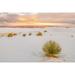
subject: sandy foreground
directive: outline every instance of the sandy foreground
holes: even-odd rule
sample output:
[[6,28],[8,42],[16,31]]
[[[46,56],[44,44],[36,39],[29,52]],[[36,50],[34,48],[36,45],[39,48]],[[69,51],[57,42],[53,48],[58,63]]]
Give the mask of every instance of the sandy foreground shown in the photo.
[[[57,27],[48,27],[46,28],[0,28],[0,33],[16,32],[19,35],[12,37],[5,37],[7,36],[1,37],[0,35],[0,62],[4,62],[2,61],[9,62],[7,61],[12,62],[31,62],[29,61],[34,62],[51,62],[55,61],[60,62],[74,62],[75,60],[75,28],[71,28]],[[57,59],[44,57],[42,49],[43,45],[48,41],[50,40],[53,40],[59,43],[62,49],[62,51],[59,58]],[[37,31],[38,32],[42,32],[43,35],[41,36],[36,36]],[[26,36],[24,37],[21,35],[24,33],[26,33]],[[32,33],[32,35],[30,36],[27,34]],[[44,30],[47,30],[47,32],[44,32]]]

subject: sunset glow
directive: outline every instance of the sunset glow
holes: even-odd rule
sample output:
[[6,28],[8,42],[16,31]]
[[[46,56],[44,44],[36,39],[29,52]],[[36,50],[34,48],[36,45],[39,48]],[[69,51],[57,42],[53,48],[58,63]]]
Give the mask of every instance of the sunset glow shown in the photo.
[[39,27],[43,26],[47,26],[45,27],[50,26],[63,26],[63,25],[64,24],[64,26],[68,26],[70,25],[65,23],[62,24],[62,23],[44,23],[36,22],[24,23],[18,22],[20,23],[17,22],[15,23],[9,23],[8,26],[41,26]]
[[61,13],[59,14],[55,13],[57,14],[52,13],[54,14],[50,13],[39,13],[35,14],[29,13],[16,13],[18,14],[14,13],[0,13],[0,26],[8,26],[6,27],[11,26],[16,26],[14,27],[19,26],[24,26],[22,27],[26,26],[30,26],[33,27],[33,26],[37,27],[37,26],[41,27],[42,25],[42,27],[47,26],[45,27],[52,26],[74,26],[75,22],[75,14],[72,13],[68,14],[64,13],[66,14]]

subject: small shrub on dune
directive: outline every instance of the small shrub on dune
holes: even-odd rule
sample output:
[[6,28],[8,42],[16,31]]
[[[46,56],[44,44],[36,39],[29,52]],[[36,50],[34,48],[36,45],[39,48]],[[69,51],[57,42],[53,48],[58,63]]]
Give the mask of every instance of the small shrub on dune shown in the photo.
[[21,35],[24,37],[27,35],[25,34]]
[[72,39],[74,36],[75,35],[71,35]]
[[44,32],[47,32],[47,30],[44,30]]
[[50,57],[58,57],[59,53],[61,52],[61,48],[57,42],[51,40],[51,41],[46,42],[43,47],[43,50],[45,54],[45,56]]
[[42,32],[38,32],[36,35],[38,36],[42,36],[43,35]]
[[7,37],[12,37],[18,35],[15,33],[9,33],[8,32]]
[[29,33],[29,36],[33,35],[31,34],[33,33]]

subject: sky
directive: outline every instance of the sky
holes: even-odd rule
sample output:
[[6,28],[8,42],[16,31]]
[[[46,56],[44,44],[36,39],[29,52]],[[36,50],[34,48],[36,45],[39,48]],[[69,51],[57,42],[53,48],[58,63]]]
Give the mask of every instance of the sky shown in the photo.
[[[47,19],[48,22],[52,24],[52,22],[55,23],[60,23],[73,24],[74,26],[75,22],[75,14],[69,14],[71,15],[67,14],[67,13],[71,13],[75,12],[74,8],[75,6],[74,0],[69,1],[71,0],[0,0],[0,12],[4,12],[15,13],[27,12],[35,14],[42,12],[41,13],[66,13],[66,14],[67,15],[63,14],[65,15],[55,14],[52,15],[52,14],[48,16],[45,16],[48,18],[49,16],[49,22]],[[44,16],[46,14],[42,15]],[[40,17],[39,15],[38,18]],[[12,24],[14,24],[13,22]],[[1,23],[0,25],[2,25]],[[46,19],[45,20],[46,22]]]
[[39,13],[35,14],[29,13],[21,14],[23,13],[19,14],[17,12],[18,16],[15,16],[11,14],[11,16],[9,12],[9,14],[4,14],[6,13],[2,14],[4,13],[0,14],[0,26],[20,26],[33,25],[50,25],[48,26],[52,25],[61,26],[66,26],[66,25],[70,26],[74,25],[75,27],[75,13]]
[[75,4],[74,0],[0,0],[0,12],[31,12],[35,13],[40,12],[75,12],[74,8]]

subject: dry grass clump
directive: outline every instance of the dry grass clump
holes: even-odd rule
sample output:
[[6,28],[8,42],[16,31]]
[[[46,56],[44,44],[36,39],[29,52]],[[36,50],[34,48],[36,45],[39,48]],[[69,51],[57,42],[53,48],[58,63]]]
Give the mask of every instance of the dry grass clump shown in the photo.
[[38,32],[36,35],[38,36],[42,36],[43,35],[42,32]]
[[15,33],[11,33],[13,32],[9,33],[8,32],[7,37],[12,37],[18,35]]
[[72,39],[74,36],[75,35],[71,35]]
[[31,34],[33,33],[29,33],[29,36],[33,35]]
[[25,33],[21,36],[25,37],[27,35]]
[[47,30],[44,30],[44,32],[47,32]]
[[46,42],[43,47],[43,50],[46,56],[49,57],[58,57],[59,53],[61,52],[61,48],[57,42],[50,40],[51,41]]

